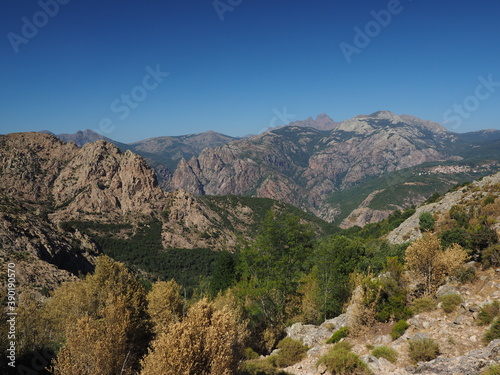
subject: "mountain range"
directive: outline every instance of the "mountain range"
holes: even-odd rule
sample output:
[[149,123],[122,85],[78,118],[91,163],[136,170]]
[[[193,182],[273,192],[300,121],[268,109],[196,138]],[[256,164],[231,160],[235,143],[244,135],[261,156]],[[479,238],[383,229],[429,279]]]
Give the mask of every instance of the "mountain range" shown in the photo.
[[[234,195],[270,198],[292,204],[325,220],[346,227],[374,222],[387,217],[392,210],[405,208],[424,201],[435,192],[442,193],[454,185],[500,170],[500,130],[487,130],[462,134],[449,132],[440,124],[407,115],[397,115],[388,111],[381,111],[368,115],[362,115],[337,123],[325,114],[269,130],[261,134],[238,139],[213,132],[173,137],[157,137],[125,145],[108,139],[123,151],[130,150],[144,157],[157,174],[160,186],[167,191],[182,189],[195,195]],[[94,141],[99,135],[88,130],[71,135],[65,134],[57,136],[64,141],[72,141],[79,145]]]

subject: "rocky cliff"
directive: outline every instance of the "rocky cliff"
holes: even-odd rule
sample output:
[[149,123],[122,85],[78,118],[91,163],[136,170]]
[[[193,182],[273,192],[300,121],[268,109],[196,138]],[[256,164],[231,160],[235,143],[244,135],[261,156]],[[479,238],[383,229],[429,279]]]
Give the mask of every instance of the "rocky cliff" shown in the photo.
[[461,158],[448,152],[447,146],[455,137],[438,124],[427,122],[408,116],[401,117],[389,112],[378,112],[368,116],[359,116],[335,125],[332,130],[325,131],[297,126],[289,126],[267,132],[251,138],[229,143],[221,147],[204,149],[197,157],[181,161],[174,173],[171,184],[173,188],[181,188],[194,194],[210,194],[214,195],[237,194],[278,199],[310,211],[325,219],[333,219],[338,214],[336,206],[326,200],[332,192],[349,188],[369,176],[377,176],[432,161],[456,159]]

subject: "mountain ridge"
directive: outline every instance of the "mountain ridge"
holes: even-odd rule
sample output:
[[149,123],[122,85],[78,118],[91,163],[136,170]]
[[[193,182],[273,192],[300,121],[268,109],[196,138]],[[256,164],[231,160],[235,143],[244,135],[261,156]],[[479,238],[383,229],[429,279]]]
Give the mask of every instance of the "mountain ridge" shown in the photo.
[[[339,192],[362,184],[368,178],[390,174],[403,169],[431,162],[441,162],[448,166],[455,163],[473,168],[482,159],[500,160],[500,152],[494,150],[500,142],[500,131],[488,130],[462,134],[449,132],[440,124],[408,115],[397,115],[389,111],[379,111],[368,115],[359,115],[341,122],[335,122],[326,114],[271,129],[259,135],[238,139],[209,131],[204,133],[173,137],[156,137],[126,145],[114,143],[122,150],[129,149],[143,156],[156,172],[161,187],[168,192],[180,188],[196,195],[216,195],[233,194],[246,196],[267,197],[284,201],[311,212],[324,219],[339,223],[348,215],[342,203],[334,202],[329,198]],[[360,209],[358,219],[349,222],[362,224],[388,216],[389,208],[377,213],[369,208],[355,207]],[[455,180],[446,177],[447,188],[466,179],[478,178],[476,174],[459,174]],[[419,203],[428,197],[417,193],[412,202]],[[431,183],[436,191],[438,183]]]

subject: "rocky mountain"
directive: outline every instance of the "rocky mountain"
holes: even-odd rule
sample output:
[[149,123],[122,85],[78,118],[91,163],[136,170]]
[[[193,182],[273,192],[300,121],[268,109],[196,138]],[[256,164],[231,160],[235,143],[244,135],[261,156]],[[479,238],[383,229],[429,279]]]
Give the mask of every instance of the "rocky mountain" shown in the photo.
[[328,131],[333,130],[338,127],[340,123],[336,122],[332,119],[331,119],[326,113],[319,114],[314,120],[311,116],[305,120],[292,122],[286,126],[308,127],[320,130]]
[[82,147],[83,145],[101,140],[102,140],[119,145],[120,143],[115,141],[96,132],[89,129],[82,131],[78,131],[72,134],[64,133],[56,135],[48,130],[41,131],[41,133],[46,134],[54,135],[55,136],[64,142],[68,143],[72,142],[75,143],[78,147]]
[[[361,115],[339,123],[324,114],[268,131],[260,135],[239,139],[212,132],[182,136],[152,138],[126,145],[107,139],[123,151],[130,150],[144,157],[156,173],[160,187],[169,192],[180,188],[196,195],[221,195],[230,194],[246,196],[267,197],[289,203],[343,227],[371,223],[387,217],[392,210],[406,208],[424,201],[435,192],[443,193],[454,185],[492,173],[500,169],[500,131],[490,130],[461,134],[451,133],[439,124],[407,115],[396,115],[386,110],[369,115]],[[71,135],[59,135],[61,139],[69,140],[81,145],[103,137],[88,130]]]
[[172,179],[172,188],[180,188],[197,195],[207,194],[216,195],[233,194],[272,198],[290,203],[313,213],[326,220],[333,221],[340,215],[339,203],[328,200],[333,192],[345,190],[361,183],[368,177],[375,177],[430,162],[458,161],[463,159],[452,146],[457,143],[459,138],[438,124],[403,115],[399,116],[387,111],[383,111],[368,115],[357,116],[336,125],[333,130],[325,131],[299,126],[289,126],[267,132],[254,137],[229,143],[221,147],[204,149],[199,156],[180,161]]
[[[293,207],[276,201],[238,197],[196,197],[183,191],[168,193],[160,188],[155,174],[143,158],[129,150],[122,152],[114,145],[102,140],[86,144],[79,148],[73,143],[65,143],[50,134],[30,133],[16,133],[0,137],[0,255],[3,259],[13,258],[24,260],[34,272],[55,267],[46,278],[52,282],[60,282],[92,269],[94,256],[106,248],[96,245],[100,238],[121,240],[135,237],[144,229],[158,224],[160,229],[153,239],[159,244],[155,251],[162,251],[169,248],[209,248],[213,250],[234,249],[238,237],[250,238],[268,210],[279,212],[293,212],[301,215],[305,222],[310,222],[320,233],[329,229],[326,223]],[[27,280],[38,280],[40,275],[26,273]]]
[[[94,131],[88,129],[84,131],[79,131],[73,134],[59,134],[55,136],[65,142],[72,142],[81,147],[86,144],[102,140],[114,144],[123,152],[130,150],[139,155],[145,158],[148,163],[155,171],[161,186],[166,190],[170,190],[170,182],[174,171],[180,159],[184,158],[188,159],[199,154],[204,149],[208,147],[217,147],[238,139],[226,135],[211,131],[194,134],[178,136],[167,136],[150,138],[129,144],[118,142],[102,135]],[[55,135],[53,133],[46,131],[42,131],[42,133]]]
[[237,139],[226,135],[211,131],[206,131],[208,132],[181,136],[172,136],[156,137],[137,142],[131,143],[130,145],[135,152],[142,152],[170,158],[174,160],[177,160],[183,157],[199,154],[202,150],[208,147],[218,147]]
[[[27,288],[32,292],[43,293],[66,281],[76,280],[78,275],[92,272],[95,258],[100,252],[96,246],[89,237],[79,232],[73,233],[63,233],[57,225],[46,219],[47,212],[40,206],[27,203],[22,203],[1,191],[0,196],[0,258],[3,264],[15,263],[17,271],[17,284],[21,292]],[[6,279],[1,281],[2,287]]]

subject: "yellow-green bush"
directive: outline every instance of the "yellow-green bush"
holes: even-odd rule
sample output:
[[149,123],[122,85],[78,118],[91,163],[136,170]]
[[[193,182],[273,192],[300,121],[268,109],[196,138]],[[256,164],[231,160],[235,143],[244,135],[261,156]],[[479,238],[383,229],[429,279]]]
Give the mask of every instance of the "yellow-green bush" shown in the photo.
[[328,339],[326,343],[329,344],[337,343],[338,342],[343,338],[347,337],[347,336],[349,332],[349,328],[346,326],[347,327],[343,327],[334,332],[330,338]]
[[487,369],[482,372],[481,371],[481,375],[500,375],[500,365],[492,365],[487,368]]
[[397,351],[389,347],[385,346],[377,346],[379,347],[375,347],[372,351],[372,355],[377,358],[381,358],[381,357],[387,360],[392,363],[394,363],[397,361],[398,355]]
[[360,358],[360,357],[351,351],[352,346],[347,341],[336,343],[329,352],[318,359],[317,366],[324,364],[333,375],[371,375],[372,373],[364,362]]
[[407,322],[405,320],[401,320],[397,322],[392,329],[390,334],[393,340],[397,339],[398,338],[403,335],[406,330],[409,326]]
[[448,294],[440,297],[439,296],[439,301],[441,302],[443,310],[447,313],[451,313],[461,304],[462,300],[461,296],[458,294]]
[[300,361],[305,355],[308,349],[308,347],[304,345],[300,342],[287,337],[280,341],[277,346],[279,350],[275,356],[274,361],[276,367],[281,367],[281,368],[290,366]]
[[494,302],[487,304],[482,307],[481,308],[478,314],[478,324],[481,325],[486,325],[491,323],[500,313],[500,305],[499,301],[495,300]]
[[271,360],[268,359],[272,357],[267,357],[269,358],[248,360],[241,363],[238,370],[238,375],[291,375],[284,371],[275,368]]
[[430,297],[424,297],[421,297],[414,300],[412,306],[413,311],[417,314],[424,312],[429,312],[435,310],[437,307],[437,302],[434,298]]
[[423,361],[429,361],[436,358],[440,354],[439,345],[429,338],[424,338],[422,339],[418,339],[410,340],[409,345],[409,356],[411,360],[415,363]]
[[498,339],[500,339],[500,318],[497,318],[492,324],[491,326],[486,332],[483,337],[483,340],[485,344],[487,344],[493,340]]

